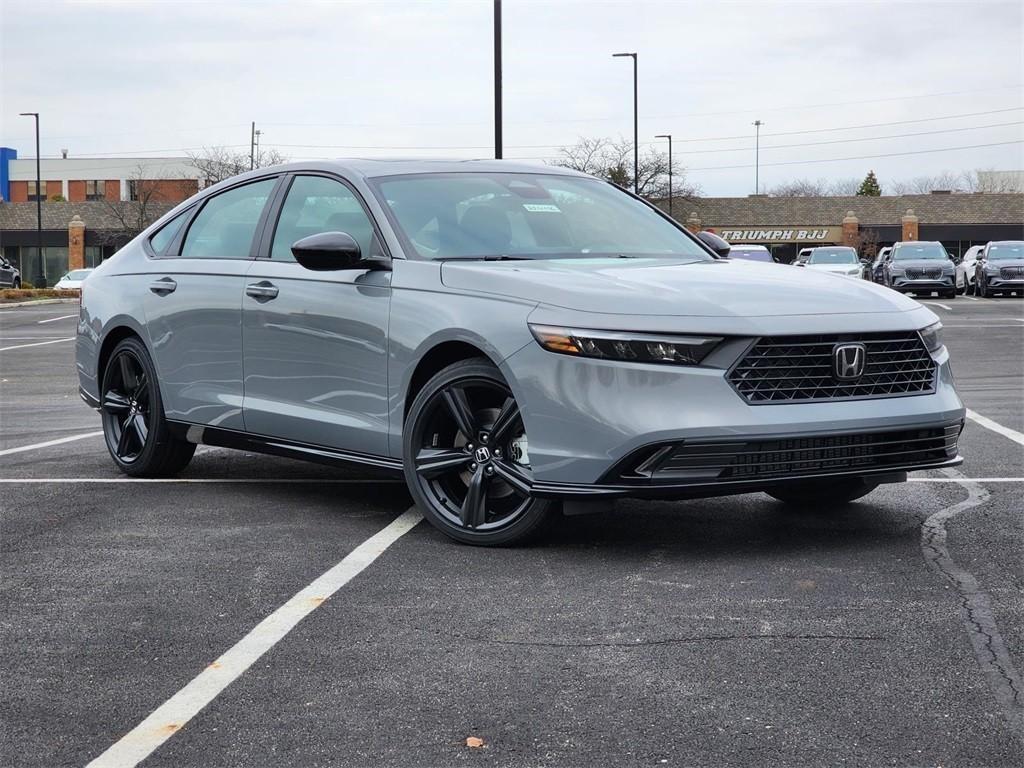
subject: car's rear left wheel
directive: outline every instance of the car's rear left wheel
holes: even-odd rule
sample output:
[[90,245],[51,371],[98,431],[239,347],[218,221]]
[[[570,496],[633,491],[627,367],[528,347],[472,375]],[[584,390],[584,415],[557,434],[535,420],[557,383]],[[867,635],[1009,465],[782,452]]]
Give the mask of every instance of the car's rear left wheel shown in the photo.
[[432,377],[417,395],[409,411],[403,436],[405,476],[412,496],[433,525],[453,539],[470,544],[496,546],[520,543],[536,535],[549,519],[553,502],[531,496],[532,473],[524,423],[516,400],[497,368],[484,358],[456,362]]
[[109,453],[120,471],[132,476],[165,476],[179,473],[190,461],[195,451],[195,445],[176,437],[171,433],[164,414],[155,369],[144,344],[138,338],[130,337],[120,342],[112,352],[104,371],[101,395],[101,410],[104,435]]

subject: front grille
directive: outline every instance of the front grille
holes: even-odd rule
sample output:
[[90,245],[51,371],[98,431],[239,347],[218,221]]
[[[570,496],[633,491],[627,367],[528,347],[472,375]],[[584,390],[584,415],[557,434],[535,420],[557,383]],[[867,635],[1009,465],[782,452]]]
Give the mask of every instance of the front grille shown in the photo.
[[1019,280],[1024,279],[1024,266],[1012,266],[1008,267],[1002,267],[1000,270],[1000,278],[1004,280]]
[[646,460],[632,464],[634,468],[620,475],[619,479],[628,482],[718,482],[893,469],[909,469],[942,463],[957,456],[957,442],[962,424],[957,423],[944,426],[881,432],[772,439],[732,440],[696,440],[660,447],[647,454]]
[[942,267],[930,267],[920,268],[908,267],[905,272],[907,279],[915,280],[926,279],[935,280],[941,278],[942,274]]
[[[728,381],[749,404],[766,404],[821,400],[861,399],[925,394],[933,392],[937,366],[916,332],[881,332],[877,333],[762,337],[727,374]],[[838,343],[859,342],[865,346],[866,359],[863,376],[853,381],[839,381],[833,373],[833,351]]]

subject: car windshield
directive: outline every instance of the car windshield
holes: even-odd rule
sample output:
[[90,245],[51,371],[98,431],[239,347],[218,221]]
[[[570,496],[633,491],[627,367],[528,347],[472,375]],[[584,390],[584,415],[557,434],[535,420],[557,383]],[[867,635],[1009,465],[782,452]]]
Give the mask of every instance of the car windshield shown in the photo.
[[919,243],[915,244],[905,244],[896,248],[892,257],[894,261],[917,260],[948,260],[949,257],[942,245],[935,243]]
[[475,172],[467,173],[421,174],[377,178],[371,182],[379,199],[386,205],[404,243],[421,257],[429,259],[603,257],[682,257],[690,261],[714,259],[705,249],[655,211],[607,183],[587,178],[550,174]]
[[988,248],[988,260],[1004,260],[1009,259],[1024,260],[1024,242],[1004,242],[1006,243],[991,244]]
[[812,251],[809,259],[809,263],[814,264],[854,264],[858,262],[856,251],[851,248],[841,247],[843,248],[819,248]]
[[773,259],[769,251],[763,248],[752,248],[734,247],[730,252],[730,256],[741,259],[768,262],[772,262]]

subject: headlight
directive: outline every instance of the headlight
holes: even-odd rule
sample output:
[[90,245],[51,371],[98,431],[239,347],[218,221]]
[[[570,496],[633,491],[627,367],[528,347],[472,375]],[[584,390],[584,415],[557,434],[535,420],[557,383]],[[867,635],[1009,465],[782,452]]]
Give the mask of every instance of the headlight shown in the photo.
[[647,363],[660,363],[690,365],[698,364],[722,341],[722,337],[690,336],[574,329],[530,324],[530,330],[541,346],[551,352],[584,357]]
[[940,321],[935,323],[919,331],[920,336],[929,352],[936,352],[943,346],[942,337],[942,325]]
[[852,275],[854,276],[859,275],[863,272],[861,268],[852,268],[846,272],[848,275]]
[[893,275],[903,275],[905,271],[903,267],[892,266],[890,269],[890,273]]
[[992,265],[986,265],[984,268],[985,273],[989,275],[999,275],[999,267]]

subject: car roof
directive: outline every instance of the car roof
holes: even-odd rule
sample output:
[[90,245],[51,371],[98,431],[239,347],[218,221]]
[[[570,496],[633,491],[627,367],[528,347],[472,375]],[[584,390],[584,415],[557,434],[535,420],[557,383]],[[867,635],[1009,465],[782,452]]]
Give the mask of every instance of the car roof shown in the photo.
[[588,175],[571,169],[551,165],[524,163],[513,161],[488,159],[398,158],[349,158],[319,161],[296,162],[275,166],[270,166],[259,169],[259,175],[280,171],[319,170],[339,173],[347,177],[358,176],[366,178],[411,174],[440,173],[499,172],[510,173],[535,173],[589,177]]

